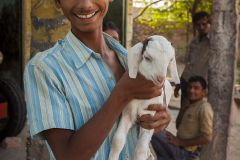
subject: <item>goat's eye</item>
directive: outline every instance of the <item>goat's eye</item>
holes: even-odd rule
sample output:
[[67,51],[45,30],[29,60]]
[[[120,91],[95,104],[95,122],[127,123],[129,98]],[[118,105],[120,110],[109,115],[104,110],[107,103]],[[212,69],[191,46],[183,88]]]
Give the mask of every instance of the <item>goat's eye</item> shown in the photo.
[[152,58],[150,57],[144,56],[145,60],[151,62],[152,60]]

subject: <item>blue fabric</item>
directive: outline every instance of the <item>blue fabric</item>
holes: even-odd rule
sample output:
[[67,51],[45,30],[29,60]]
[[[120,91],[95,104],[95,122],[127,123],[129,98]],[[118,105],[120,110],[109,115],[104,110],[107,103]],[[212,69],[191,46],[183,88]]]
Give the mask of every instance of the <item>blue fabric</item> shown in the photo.
[[[25,95],[27,104],[28,118],[30,126],[30,133],[35,138],[45,139],[42,132],[49,129],[56,128],[68,129],[76,131],[84,125],[98,111],[109,96],[116,83],[113,73],[103,60],[99,54],[94,52],[77,39],[70,31],[65,39],[58,42],[53,48],[37,54],[28,64],[25,69],[24,76],[24,81]],[[131,159],[137,139],[137,130],[135,126],[128,133],[127,142],[120,156],[120,160],[127,159]],[[127,50],[119,44],[120,43],[107,35],[104,35],[106,41],[109,47],[115,51],[122,65],[126,69],[127,67]],[[107,160],[110,150],[110,144],[117,125],[117,121],[111,131],[93,158],[94,159],[103,160]],[[50,159],[54,159],[53,155]],[[50,146],[49,149],[51,153]]]
[[160,160],[188,160],[198,158],[200,154],[199,151],[197,151],[193,153],[188,151],[181,147],[178,147],[174,145],[169,143],[167,139],[166,132],[165,133],[164,131],[157,135],[154,135],[151,142],[154,149],[157,155],[157,159]]

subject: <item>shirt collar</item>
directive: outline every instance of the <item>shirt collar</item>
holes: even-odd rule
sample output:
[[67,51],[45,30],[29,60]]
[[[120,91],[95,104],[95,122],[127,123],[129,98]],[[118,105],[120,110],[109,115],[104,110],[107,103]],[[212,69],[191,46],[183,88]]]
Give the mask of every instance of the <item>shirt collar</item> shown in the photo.
[[[68,41],[68,43],[74,51],[76,55],[75,58],[72,59],[75,66],[78,69],[89,60],[92,55],[97,58],[101,58],[99,54],[94,52],[93,50],[89,48],[83,43],[70,31],[69,32],[66,37],[66,41]],[[115,51],[121,63],[124,64],[124,60],[127,56],[127,50],[116,40],[110,36],[104,33],[104,37],[108,46]],[[124,67],[126,67],[125,64]]]
[[194,103],[190,104],[190,107],[194,107],[199,106],[205,102],[208,101],[204,98]]
[[66,41],[68,41],[68,43],[75,53],[77,55],[73,57],[75,58],[72,58],[73,62],[74,62],[75,66],[77,69],[81,67],[90,57],[92,54],[94,52],[83,43],[70,31],[69,32],[66,37]]
[[200,42],[204,40],[205,39],[209,40],[210,38],[210,34],[209,33],[204,36],[200,38],[200,36],[197,37],[197,41]]

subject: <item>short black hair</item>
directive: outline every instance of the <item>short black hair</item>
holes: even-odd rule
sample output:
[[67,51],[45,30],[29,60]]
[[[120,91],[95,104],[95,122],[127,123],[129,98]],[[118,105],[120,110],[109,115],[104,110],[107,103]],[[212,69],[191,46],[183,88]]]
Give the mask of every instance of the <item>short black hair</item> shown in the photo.
[[108,29],[115,30],[120,36],[120,31],[118,27],[116,26],[114,22],[110,21],[104,21],[103,24],[103,31],[106,31]]
[[207,12],[203,11],[199,12],[198,12],[193,15],[193,23],[196,24],[196,22],[197,22],[202,19],[206,17],[208,19],[208,23],[210,23],[210,16]]
[[188,83],[189,84],[193,82],[199,82],[204,90],[205,89],[207,88],[207,83],[205,79],[203,77],[199,76],[193,76],[189,78]]

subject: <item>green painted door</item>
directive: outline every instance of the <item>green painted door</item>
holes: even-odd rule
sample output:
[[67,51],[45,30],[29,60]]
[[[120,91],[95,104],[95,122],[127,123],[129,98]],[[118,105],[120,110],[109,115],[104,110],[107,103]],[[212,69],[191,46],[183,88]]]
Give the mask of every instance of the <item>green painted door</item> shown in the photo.
[[120,30],[121,32],[121,41],[124,46],[126,41],[126,36],[126,1],[128,0],[115,0],[111,3],[110,4],[108,14],[106,15],[105,20],[113,21]]
[[22,15],[21,17],[22,11],[22,1],[20,0],[1,0],[0,3],[0,52],[1,50],[3,56],[3,60],[1,64],[0,65],[0,76],[4,76],[12,78],[21,83],[22,75],[22,21]]

